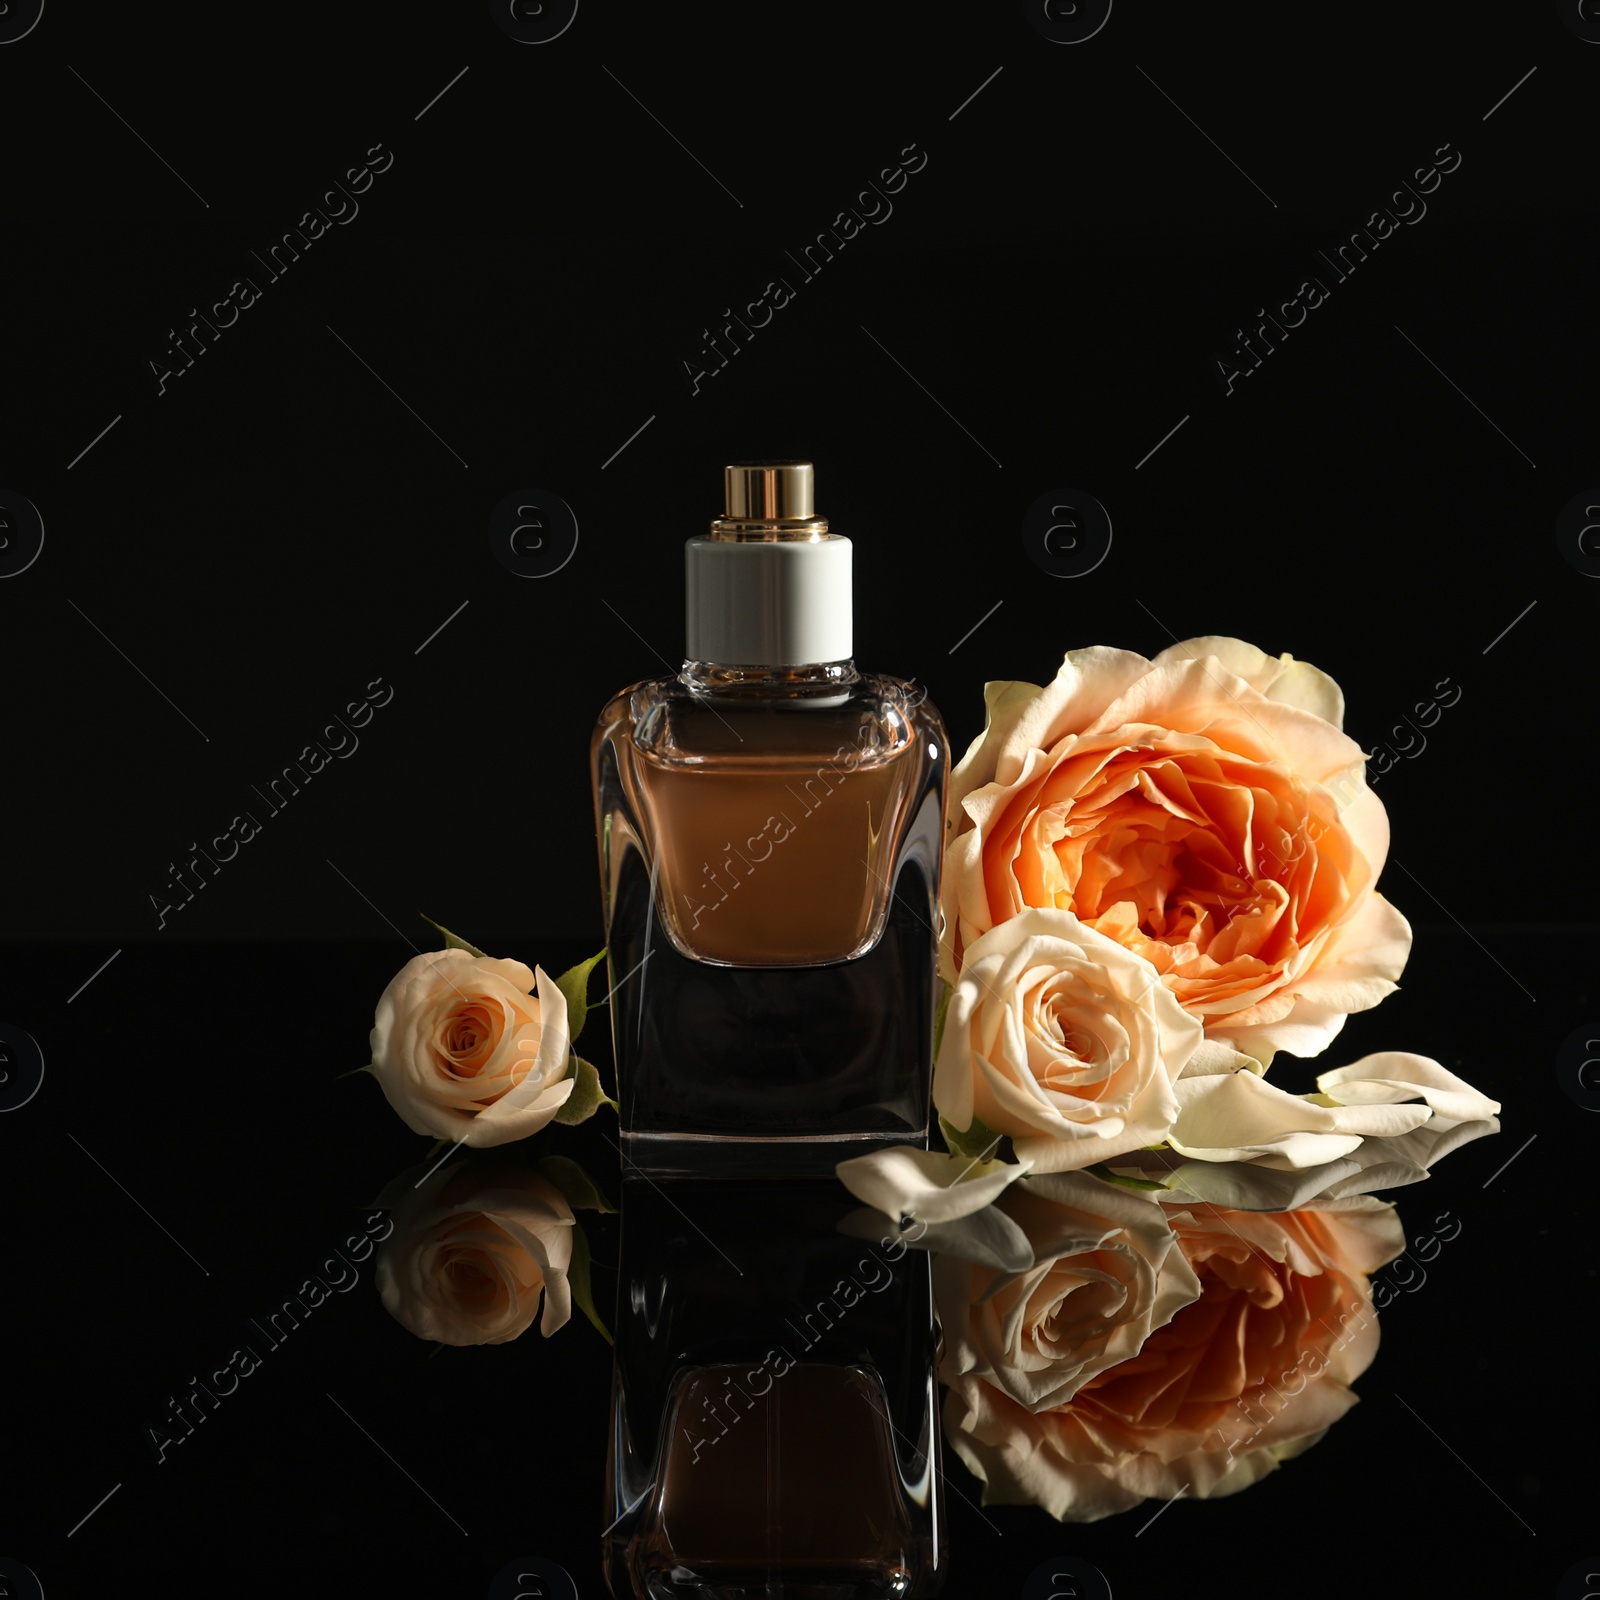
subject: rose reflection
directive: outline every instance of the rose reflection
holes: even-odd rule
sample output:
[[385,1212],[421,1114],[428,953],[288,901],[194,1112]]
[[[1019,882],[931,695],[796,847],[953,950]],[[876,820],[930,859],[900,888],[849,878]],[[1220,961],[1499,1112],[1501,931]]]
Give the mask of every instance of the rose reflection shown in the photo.
[[[1013,1277],[982,1283],[978,1303],[941,1302],[949,1351],[942,1376],[951,1388],[944,1417],[950,1444],[985,1485],[984,1503],[1039,1504],[1060,1520],[1091,1522],[1151,1498],[1222,1497],[1247,1487],[1313,1445],[1357,1400],[1351,1385],[1377,1354],[1378,1332],[1369,1277],[1405,1247],[1395,1208],[1370,1196],[1344,1202],[1342,1209],[1265,1213],[1134,1200],[1152,1213],[1145,1228],[1169,1229],[1182,1254],[1177,1263],[1195,1292],[1166,1300],[1165,1321],[1135,1330],[1135,1353],[1083,1376],[1084,1318],[1074,1312],[1073,1301],[1099,1299],[1116,1282],[1105,1266],[1111,1244],[1129,1238],[1129,1228]],[[1038,1199],[1017,1185],[1001,1203],[1018,1209]],[[1090,1350],[1104,1342],[1101,1325],[1116,1326],[1115,1311],[1091,1328]],[[1067,1375],[1066,1398],[1048,1380]]]
[[537,1319],[546,1338],[567,1323],[573,1303],[567,1275],[573,1258],[574,1213],[559,1189],[512,1156],[477,1154],[419,1183],[427,1167],[414,1169],[390,1183],[379,1203],[392,1208],[393,1230],[378,1252],[375,1277],[386,1309],[408,1330],[426,1340],[460,1346],[505,1343],[522,1335]]

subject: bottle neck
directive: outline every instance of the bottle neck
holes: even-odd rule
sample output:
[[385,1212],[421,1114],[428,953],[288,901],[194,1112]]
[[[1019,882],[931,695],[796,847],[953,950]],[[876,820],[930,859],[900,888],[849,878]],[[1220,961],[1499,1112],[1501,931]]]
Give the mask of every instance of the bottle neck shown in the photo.
[[794,666],[724,665],[711,662],[688,660],[683,663],[679,679],[699,694],[758,690],[770,693],[803,695],[834,692],[851,687],[861,678],[852,658],[832,662]]

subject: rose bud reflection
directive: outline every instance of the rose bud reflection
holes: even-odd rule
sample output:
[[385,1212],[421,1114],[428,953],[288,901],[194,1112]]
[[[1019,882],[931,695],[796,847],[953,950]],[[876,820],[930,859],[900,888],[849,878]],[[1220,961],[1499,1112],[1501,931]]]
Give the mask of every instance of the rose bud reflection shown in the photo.
[[420,1338],[453,1345],[496,1344],[516,1339],[538,1319],[546,1338],[566,1324],[572,1309],[567,1273],[572,1259],[574,1214],[557,1187],[508,1155],[473,1156],[418,1183],[422,1167],[394,1180],[379,1201],[393,1208],[394,1227],[377,1257],[376,1280],[385,1306],[400,1323]]

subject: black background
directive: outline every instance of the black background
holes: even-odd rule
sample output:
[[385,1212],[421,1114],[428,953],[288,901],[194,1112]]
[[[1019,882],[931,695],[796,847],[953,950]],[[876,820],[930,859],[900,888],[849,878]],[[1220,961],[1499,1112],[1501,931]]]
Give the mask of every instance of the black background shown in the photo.
[[[0,1553],[29,1562],[53,1597],[138,1579],[167,1594],[483,1593],[502,1560],[542,1553],[595,1595],[607,1353],[589,1329],[428,1359],[362,1284],[164,1466],[141,1453],[139,1423],[264,1300],[288,1291],[420,1146],[358,1077],[373,1000],[432,914],[485,946],[557,969],[601,943],[585,750],[597,708],[619,685],[675,666],[682,642],[681,544],[719,510],[721,463],[764,453],[813,458],[821,510],[855,540],[857,658],[926,683],[959,750],[979,730],[985,679],[1048,679],[1066,648],[1231,633],[1331,671],[1366,749],[1448,677],[1462,696],[1379,784],[1396,839],[1384,886],[1418,934],[1403,992],[1349,1025],[1327,1064],[1390,1045],[1432,1053],[1505,1102],[1504,1128],[1398,1199],[1416,1233],[1449,1208],[1464,1231],[1390,1313],[1360,1407],[1308,1455],[1236,1500],[1059,1529],[1039,1512],[976,1511],[977,1485],[951,1461],[953,1597],[1012,1596],[1045,1557],[1074,1551],[1098,1563],[1117,1593],[1400,1594],[1477,1579],[1542,1597],[1585,1551],[1594,1415],[1580,1339],[1595,1280],[1582,1183],[1600,1127],[1559,1090],[1557,1047],[1593,1021],[1595,583],[1557,548],[1561,507],[1597,483],[1594,189],[1586,164],[1600,56],[1543,3],[1462,17],[1123,4],[1087,43],[1049,44],[1015,5],[933,14],[898,7],[689,10],[584,3],[567,33],[537,47],[507,39],[484,8],[244,14],[57,6],[0,57],[11,227],[1,483],[39,506],[47,534],[38,562],[0,585],[8,765],[1,1017],[39,1038],[48,1068],[40,1095],[5,1120],[7,1453]],[[178,861],[379,676],[395,695],[336,761],[163,928],[150,907]],[[581,530],[574,559],[547,579],[513,577],[489,553],[489,512],[522,489],[561,495]],[[1028,505],[1065,489],[1097,496],[1115,529],[1108,559],[1077,580],[1042,573],[1021,540]],[[1446,143],[1462,156],[1427,208],[1340,285],[1318,261]],[[271,285],[251,261],[377,143],[395,155],[359,207]],[[887,218],[803,284],[788,260],[910,144],[928,155]],[[1240,325],[1317,274],[1333,293],[1232,395],[1212,375]],[[149,373],[178,328],[249,275],[263,296],[163,394]],[[684,369],[723,322],[783,275],[796,297],[696,395]],[[468,1530],[465,1537],[325,1397],[331,1394]],[[90,1152],[205,1265],[205,1276],[84,1152]],[[616,1158],[592,1128],[585,1149],[609,1176]]]

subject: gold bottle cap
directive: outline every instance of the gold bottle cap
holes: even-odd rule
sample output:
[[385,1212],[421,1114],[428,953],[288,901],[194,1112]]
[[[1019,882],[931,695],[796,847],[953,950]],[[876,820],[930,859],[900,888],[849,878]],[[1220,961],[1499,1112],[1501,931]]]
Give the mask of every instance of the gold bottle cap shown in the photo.
[[808,519],[814,515],[814,470],[810,461],[735,462],[725,467],[725,517],[735,520],[785,520]]
[[828,521],[814,513],[814,465],[801,459],[733,463],[725,466],[725,512],[710,525],[713,539],[763,541],[813,540],[827,535]]

